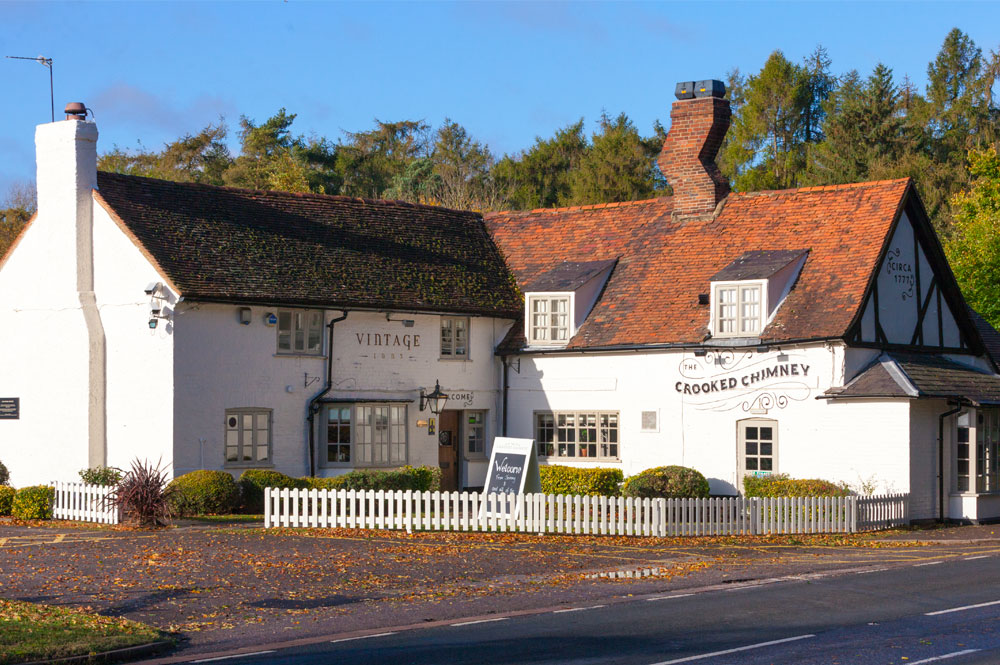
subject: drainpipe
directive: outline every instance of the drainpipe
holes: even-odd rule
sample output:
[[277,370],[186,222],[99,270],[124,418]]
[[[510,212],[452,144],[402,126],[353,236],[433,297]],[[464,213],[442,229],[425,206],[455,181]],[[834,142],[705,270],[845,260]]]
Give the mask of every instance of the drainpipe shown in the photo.
[[314,423],[315,415],[320,409],[319,402],[332,388],[332,368],[334,345],[334,327],[335,323],[345,320],[350,312],[344,309],[342,316],[332,319],[327,325],[329,332],[326,373],[326,380],[324,388],[311,399],[308,406],[308,413],[307,417],[308,429],[309,464],[309,477],[315,476],[315,430]]
[[939,415],[939,449],[938,472],[939,512],[938,522],[943,522],[945,518],[944,497],[944,480],[943,475],[944,453],[944,443],[943,439],[944,425],[944,419],[948,417],[956,414],[963,410],[963,406],[960,404],[953,409]]
[[507,437],[508,413],[509,375],[509,370],[507,356],[501,356],[503,370],[502,417],[502,436]]

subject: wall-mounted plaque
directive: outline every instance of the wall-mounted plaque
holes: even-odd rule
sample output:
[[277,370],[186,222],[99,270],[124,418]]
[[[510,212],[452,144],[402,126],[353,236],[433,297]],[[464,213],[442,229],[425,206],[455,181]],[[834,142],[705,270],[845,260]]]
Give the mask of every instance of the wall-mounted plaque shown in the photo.
[[19,419],[19,398],[13,397],[15,398],[0,398],[0,419]]

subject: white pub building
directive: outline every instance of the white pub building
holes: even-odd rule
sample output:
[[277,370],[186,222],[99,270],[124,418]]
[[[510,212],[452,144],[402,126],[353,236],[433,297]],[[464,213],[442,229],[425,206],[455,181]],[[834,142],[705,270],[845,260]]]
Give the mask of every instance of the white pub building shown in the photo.
[[[541,464],[618,467],[628,476],[655,465],[680,464],[703,472],[716,495],[738,494],[745,475],[777,473],[846,482],[859,490],[909,492],[913,519],[999,519],[1000,378],[991,351],[1000,351],[1000,335],[966,306],[911,180],[749,193],[730,192],[713,159],[729,125],[730,110],[719,82],[680,85],[660,163],[674,195],[650,200],[486,215],[394,202],[233,189],[96,172],[96,126],[79,115],[37,127],[39,212],[0,264],[0,455],[17,485],[73,478],[81,467],[161,460],[176,476],[194,469],[272,468],[293,475],[335,475],[352,469],[439,465],[444,489],[482,487],[492,440],[497,435],[533,438]],[[433,409],[431,396],[444,392],[449,400]]]

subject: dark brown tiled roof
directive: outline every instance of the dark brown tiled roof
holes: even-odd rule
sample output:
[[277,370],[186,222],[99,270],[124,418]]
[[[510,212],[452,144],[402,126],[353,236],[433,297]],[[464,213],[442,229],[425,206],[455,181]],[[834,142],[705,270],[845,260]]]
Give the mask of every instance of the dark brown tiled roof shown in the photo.
[[1000,367],[1000,333],[977,312],[970,307],[967,308],[971,319],[978,332],[991,359],[996,366]]
[[886,237],[905,200],[911,181],[899,180],[743,194],[730,194],[716,217],[674,217],[671,197],[625,203],[486,215],[487,224],[522,286],[531,283],[538,275],[564,261],[608,260],[620,257],[600,299],[569,345],[569,349],[659,344],[699,344],[707,338],[708,307],[698,304],[698,295],[707,292],[710,278],[748,251],[810,251],[798,281],[760,338],[767,342],[844,337],[859,310]]
[[99,172],[98,195],[186,299],[314,306],[455,312],[512,318],[520,313],[522,299],[505,264],[478,214],[428,206],[334,196],[257,191],[174,182]]
[[892,353],[883,355],[843,388],[829,390],[825,395],[836,398],[915,397],[962,399],[978,404],[1000,404],[1000,376],[935,355]]

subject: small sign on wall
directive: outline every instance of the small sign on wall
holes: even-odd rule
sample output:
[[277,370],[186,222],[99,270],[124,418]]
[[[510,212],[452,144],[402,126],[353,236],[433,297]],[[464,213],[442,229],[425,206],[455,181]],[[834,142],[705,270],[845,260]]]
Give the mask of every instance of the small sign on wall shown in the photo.
[[13,397],[15,398],[0,398],[0,419],[19,419],[19,398]]

